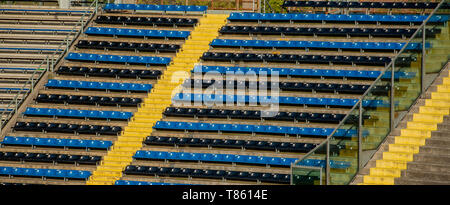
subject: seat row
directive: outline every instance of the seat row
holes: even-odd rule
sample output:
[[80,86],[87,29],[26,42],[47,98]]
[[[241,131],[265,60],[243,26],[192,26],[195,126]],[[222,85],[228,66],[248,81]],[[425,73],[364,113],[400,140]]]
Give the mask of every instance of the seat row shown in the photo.
[[149,92],[152,88],[151,84],[128,83],[117,83],[105,82],[87,81],[65,80],[60,80],[50,79],[45,86],[49,88],[69,88],[76,89],[99,90],[105,90],[124,91],[145,92]]
[[77,155],[57,154],[40,153],[8,152],[0,152],[0,160],[7,161],[17,161],[40,162],[66,163],[87,164],[91,164],[95,165],[101,160],[100,156]]
[[439,4],[436,2],[366,2],[348,1],[350,2],[342,1],[296,1],[288,0],[283,3],[282,7],[318,7],[341,8],[375,8],[398,9],[411,9],[409,8],[418,9],[433,9]]
[[315,144],[301,143],[277,142],[260,141],[252,140],[239,140],[219,139],[197,138],[164,137],[148,136],[144,142],[144,144],[152,146],[158,145],[163,146],[172,146],[176,145],[178,146],[201,147],[213,147],[236,148],[240,148],[260,150],[282,151],[289,152],[308,152],[316,146]]
[[[194,73],[211,73],[244,75],[244,74],[269,75],[289,76],[298,77],[306,77],[310,78],[317,77],[343,78],[374,79],[378,78],[378,76],[382,73],[379,71],[353,70],[326,69],[304,69],[298,68],[292,69],[288,68],[256,67],[237,67],[215,66],[204,66],[196,65],[192,71]],[[393,75],[397,79],[401,78],[406,79],[415,77],[415,72],[402,72],[398,71]],[[386,79],[391,77],[391,72],[387,72],[381,77]]]
[[157,79],[163,72],[159,70],[151,70],[129,69],[115,69],[111,68],[79,67],[72,67],[62,66],[55,72],[63,75],[85,75],[89,76],[108,77],[112,77],[129,78],[152,79]]
[[[363,36],[384,37],[403,37],[401,36],[410,37],[415,33],[417,29],[387,28],[315,28],[293,27],[281,27],[259,26],[223,26],[220,31],[220,33],[225,34],[259,34],[278,35],[282,34],[289,35],[313,35],[336,36]],[[440,29],[438,28],[426,29],[426,35],[429,37],[434,37],[435,34],[440,33]]]
[[[175,130],[203,131],[216,132],[227,132],[250,133],[273,134],[289,135],[287,134],[293,135],[326,137],[332,133],[334,129],[332,128],[324,128],[302,127],[273,126],[271,125],[255,125],[233,124],[205,123],[186,122],[164,121],[158,121],[153,127],[154,129]],[[357,134],[357,130],[351,129],[338,129],[334,136],[337,137],[353,137]]]
[[87,179],[91,175],[90,171],[71,170],[55,169],[45,169],[29,168],[7,167],[0,167],[0,175],[13,176],[37,177],[58,178],[64,178],[83,179]]
[[[276,89],[278,88],[284,91],[306,91],[327,92],[350,93],[362,94],[368,89],[369,85],[360,85],[338,84],[316,83],[285,82],[244,81],[226,81],[204,80],[192,79],[190,80],[186,80],[183,85],[184,87],[199,88],[214,88],[219,89],[226,88],[249,89]],[[373,89],[386,92],[389,91],[389,87],[383,86],[377,86]]]
[[[248,104],[252,103],[257,104],[266,104],[277,103],[283,105],[292,105],[325,106],[349,107],[353,107],[358,101],[358,99],[330,98],[323,98],[301,97],[287,97],[283,96],[275,97],[270,96],[228,95],[202,94],[178,93],[172,99],[173,101],[184,102],[196,102],[224,104],[225,103],[243,103]],[[381,100],[363,100],[362,104],[365,107],[389,107],[389,102]]]
[[164,26],[173,26],[171,25],[180,26],[193,26],[198,23],[198,20],[194,18],[183,18],[161,17],[136,17],[114,16],[98,16],[94,21],[95,23],[104,24],[121,24],[134,25],[151,26],[155,25]]
[[[216,47],[243,47],[266,48],[284,48],[288,49],[311,48],[334,49],[359,50],[361,49],[366,50],[400,50],[406,45],[405,50],[417,50],[422,49],[422,43],[409,43],[407,46],[406,43],[380,42],[341,42],[319,41],[284,41],[262,40],[245,40],[223,39],[214,39],[210,44],[211,46]],[[431,44],[424,45],[429,48]]]
[[[154,151],[137,151],[133,158],[138,159],[158,159],[163,160],[167,159],[170,160],[191,161],[214,162],[234,163],[255,164],[267,165],[284,166],[289,166],[297,160],[297,158],[270,157],[259,156],[231,154],[198,153],[186,152],[176,152]],[[340,169],[344,169],[350,166],[350,162],[330,160],[330,164],[332,168]],[[306,159],[302,165],[307,166],[320,166],[325,163],[325,160],[313,159]]]
[[[286,14],[278,13],[235,13],[231,13],[228,20],[233,21],[293,21],[312,22],[316,21],[323,22],[321,21],[344,22],[374,22],[397,23],[420,23],[424,21],[429,15],[379,15],[357,14],[312,14],[290,13]],[[449,20],[447,15],[434,15],[429,19],[429,23],[443,23]]]
[[[205,60],[228,61],[235,61],[258,62],[266,61],[269,62],[279,62],[302,63],[323,63],[330,64],[328,63],[343,64],[353,64],[376,65],[386,65],[391,61],[391,57],[365,56],[352,56],[344,55],[346,56],[338,55],[306,55],[284,54],[272,54],[236,53],[214,52],[206,52],[202,55],[201,59]],[[414,59],[411,57],[398,57],[396,63],[396,65],[409,65]]]
[[162,52],[176,52],[180,47],[179,45],[169,44],[164,44],[142,43],[131,43],[125,42],[103,41],[97,41],[81,40],[75,45],[79,48],[90,49],[102,49],[117,50],[140,51],[157,52],[155,51]]
[[206,12],[206,11],[208,7],[207,6],[203,6],[173,5],[164,5],[142,4],[116,4],[108,3],[102,8],[107,11],[114,10],[131,10],[158,11],[163,11],[165,12],[170,11],[191,12]]
[[3,139],[2,144],[9,145],[29,145],[34,146],[57,147],[62,147],[83,148],[107,149],[112,145],[112,141],[94,140],[71,139],[44,138],[34,137],[25,137],[5,136],[4,141]]
[[22,51],[36,52],[43,53],[54,53],[50,51],[57,51],[59,52],[63,50],[61,49],[55,49],[39,48],[33,48],[17,47],[2,47],[0,50],[11,50],[19,52]]
[[49,132],[68,133],[90,134],[103,135],[116,135],[122,131],[122,128],[118,126],[86,125],[71,124],[63,123],[50,123],[20,122],[16,122],[13,128],[14,130],[19,131]]
[[108,119],[123,120],[127,120],[133,116],[132,112],[109,111],[88,110],[66,109],[43,108],[36,108],[28,107],[23,114],[27,116],[40,116],[61,117],[78,118],[101,119]]
[[[63,10],[45,9],[40,9],[26,8],[22,9],[16,8],[1,8],[0,11],[17,11],[29,13],[36,12],[41,12],[54,13],[58,13],[62,14],[66,13],[68,15],[72,15],[69,13],[75,13],[73,14],[80,13],[90,13],[93,11],[87,10]],[[34,0],[35,2],[39,1],[42,2],[46,2],[43,0]],[[14,0],[17,1],[28,1],[26,0]],[[47,0],[47,2],[51,2],[50,0]],[[52,1],[52,2],[56,2],[57,1]]]
[[172,58],[166,57],[160,57],[138,56],[133,56],[111,55],[94,54],[82,53],[69,53],[65,58],[66,60],[81,61],[101,62],[110,63],[123,63],[134,64],[157,65],[166,65],[170,63],[171,59]]
[[[163,113],[166,116],[191,117],[197,116],[198,117],[221,118],[244,119],[256,119],[279,120],[301,121],[316,122],[337,123],[341,121],[345,116],[345,114],[339,114],[317,113],[295,112],[278,112],[272,116],[270,111],[265,111],[241,110],[214,109],[200,108],[185,108],[167,107]],[[356,120],[355,116],[351,116],[346,120]]]
[[255,156],[245,155],[223,154],[200,153],[178,152],[151,151],[150,151],[137,151],[133,157],[133,158],[138,159],[154,159],[165,160],[188,161],[216,162],[240,163],[249,164],[277,165],[282,166],[289,166],[298,159],[296,158],[289,158],[271,157]]
[[122,180],[121,180],[116,180],[114,185],[192,185],[194,184],[189,184],[171,183],[153,182],[136,181]]
[[202,169],[180,168],[160,167],[140,166],[128,165],[123,172],[124,174],[131,175],[155,175],[159,176],[182,177],[205,178],[221,179],[234,180],[242,180],[257,181],[266,182],[283,183],[288,184],[290,181],[290,174],[263,173],[253,172],[247,172],[216,170]]
[[188,37],[190,35],[190,31],[185,31],[163,30],[158,30],[136,29],[129,29],[117,28],[95,27],[88,27],[85,32],[85,34],[92,35],[115,36],[138,37],[164,38],[180,38],[184,39]]
[[46,32],[61,33],[65,33],[72,32],[72,30],[66,29],[44,29],[26,28],[0,28],[0,31],[23,31],[21,32],[25,31],[34,33],[35,32]]
[[41,103],[46,103],[61,104],[65,103],[72,104],[85,104],[92,105],[113,106],[136,106],[143,101],[139,98],[117,97],[113,97],[91,96],[87,96],[69,95],[47,94],[39,94],[36,98],[36,102]]

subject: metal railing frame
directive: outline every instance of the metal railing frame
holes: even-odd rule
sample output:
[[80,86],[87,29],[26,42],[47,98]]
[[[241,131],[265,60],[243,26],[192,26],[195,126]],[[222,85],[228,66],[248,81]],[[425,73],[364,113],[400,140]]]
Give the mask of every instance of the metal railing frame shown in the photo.
[[[98,0],[94,0],[88,7],[88,8],[82,15],[80,19],[73,27],[56,49],[53,53],[47,55],[45,59],[41,63],[34,71],[31,76],[23,85],[19,91],[4,110],[1,112],[0,129],[0,133],[11,118],[17,111],[21,105],[28,95],[33,91],[35,86],[48,71],[53,72],[55,67],[62,58],[68,51],[70,47],[80,34],[84,32],[84,28],[88,23],[91,18],[97,13],[99,6]],[[85,16],[89,13],[90,14],[85,20]],[[30,89],[26,89],[29,85]],[[81,28],[77,29],[78,25]],[[7,110],[12,109],[11,112]],[[73,35],[72,39],[69,38]],[[36,79],[35,77],[39,73]],[[93,8],[95,10],[90,10]]]
[[[394,77],[395,63],[396,59],[401,55],[408,45],[418,34],[422,29],[422,54],[421,77],[421,88],[418,97],[422,96],[421,95],[426,89],[424,82],[425,70],[425,63],[424,63],[426,51],[425,46],[426,25],[429,20],[437,11],[446,0],[442,0],[436,7],[428,16],[417,29],[415,32],[408,40],[399,52],[394,56],[389,64],[385,68],[381,73],[358,100],[352,108],[348,111],[346,115],[340,122],[332,132],[324,141],[311,150],[306,154],[291,164],[291,167],[301,167],[297,164],[313,154],[321,147],[326,144],[326,166],[325,170],[326,174],[326,185],[330,185],[330,141],[333,136],[337,131],[344,123],[355,109],[359,107],[358,139],[358,161],[357,172],[363,167],[360,157],[362,153],[361,141],[362,137],[361,126],[362,128],[362,104],[363,100],[372,90],[376,83],[378,83],[387,70],[391,68],[391,84],[390,107],[390,129],[388,134],[393,131],[395,127],[394,108],[394,91],[395,75]],[[381,147],[381,142],[376,149],[377,151],[380,145]],[[291,171],[291,178],[293,177]]]

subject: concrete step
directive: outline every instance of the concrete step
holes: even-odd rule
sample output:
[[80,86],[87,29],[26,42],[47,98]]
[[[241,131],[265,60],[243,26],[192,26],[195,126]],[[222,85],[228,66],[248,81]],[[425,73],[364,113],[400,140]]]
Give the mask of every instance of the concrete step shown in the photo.
[[395,185],[450,185],[450,181],[446,182],[447,181],[432,181],[428,179],[419,179],[404,177],[400,177],[402,178],[398,178],[394,179],[395,183]]
[[450,140],[450,131],[445,129],[440,129],[436,131],[432,131],[432,138],[429,139],[433,139],[433,138],[437,140]]
[[423,171],[409,170],[409,168],[406,172],[402,173],[402,176],[412,179],[420,179],[430,181],[435,181],[450,182],[450,173],[446,173],[428,172]]
[[416,162],[412,161],[414,162],[409,162],[407,165],[407,170],[403,170],[403,172],[416,171],[420,171],[434,173],[439,173],[450,174],[450,164],[446,164],[428,163]]
[[450,155],[450,147],[446,146],[430,146],[426,145],[419,148],[419,153],[425,154],[440,155]]
[[420,154],[415,154],[413,157],[413,161],[416,162],[420,162],[435,163],[450,164],[450,155],[436,155],[424,154],[418,153]]
[[445,121],[445,116],[444,118],[444,122],[437,125],[438,130],[437,131],[445,130],[450,131],[450,123],[446,122]]

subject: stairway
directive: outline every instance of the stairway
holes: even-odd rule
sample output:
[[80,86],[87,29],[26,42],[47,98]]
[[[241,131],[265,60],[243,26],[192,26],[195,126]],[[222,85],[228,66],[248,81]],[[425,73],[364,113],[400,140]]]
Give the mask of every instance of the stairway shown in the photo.
[[142,146],[143,140],[152,133],[152,128],[154,124],[162,118],[162,113],[166,107],[170,106],[172,97],[177,93],[181,91],[181,85],[185,79],[190,78],[190,72],[199,60],[203,53],[209,49],[209,43],[219,35],[219,30],[226,22],[228,15],[212,14],[207,14],[200,19],[199,24],[195,27],[190,36],[164,73],[155,85],[151,92],[140,106],[119,137],[101,163],[93,173],[87,182],[88,185],[112,185],[117,180],[121,178],[123,169],[132,162],[132,157]]
[[[370,169],[369,173],[363,177],[363,182],[358,184],[369,185],[417,184],[450,184],[450,118],[449,114],[450,108],[450,77],[442,77],[442,85],[438,85],[436,91],[424,96],[428,99],[421,100],[422,104],[415,113],[410,116],[405,128],[400,130],[399,135],[394,137],[392,143],[388,145],[387,151],[383,152],[380,160],[376,160],[376,165]],[[443,71],[442,75],[448,76],[449,72],[447,69]]]
[[420,147],[418,153],[413,156],[413,161],[407,164],[407,169],[401,172],[401,177],[394,180],[394,184],[399,185],[449,185],[450,183],[450,116],[446,115],[444,118],[443,122],[437,126],[437,130],[431,132],[431,137],[425,140],[425,145]]

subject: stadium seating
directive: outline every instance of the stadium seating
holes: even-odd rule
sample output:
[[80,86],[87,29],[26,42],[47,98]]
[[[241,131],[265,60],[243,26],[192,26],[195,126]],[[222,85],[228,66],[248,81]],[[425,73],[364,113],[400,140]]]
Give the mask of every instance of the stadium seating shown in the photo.
[[127,69],[113,69],[109,68],[81,67],[70,67],[62,66],[55,72],[62,75],[83,75],[96,76],[109,77],[132,78],[151,79],[155,79],[163,73],[159,70],[149,70]]
[[[409,23],[412,22],[419,23],[424,21],[428,17],[425,15],[377,15],[353,14],[349,15],[333,14],[291,14],[269,13],[231,13],[228,20],[233,21],[275,21],[279,22],[288,21],[306,21],[311,22],[315,21],[346,22],[381,22],[392,23],[396,22],[398,23],[405,22]],[[430,18],[429,23],[442,23],[448,21],[448,16],[444,15],[443,16],[435,15]]]
[[45,103],[62,104],[66,103],[71,104],[83,104],[94,105],[96,104],[106,106],[136,106],[143,101],[139,98],[116,97],[89,96],[69,95],[57,95],[53,94],[49,95],[45,94],[39,94],[36,98],[36,102],[41,103]]
[[396,9],[433,9],[439,4],[436,2],[358,2],[332,1],[296,1],[288,0],[283,3],[282,7],[324,7],[347,8],[384,8],[389,9],[387,8]]
[[[362,36],[387,37],[403,37],[401,36],[409,37],[413,35],[416,29],[394,28],[313,28],[296,27],[262,26],[225,26],[221,28],[220,32],[224,34],[255,34],[278,35],[282,34],[285,35],[302,35],[335,36],[353,36],[357,37]],[[440,29],[436,28],[431,28],[426,30],[426,35],[429,37],[433,37],[435,34],[440,32]]]
[[89,110],[83,110],[63,109],[41,108],[30,108],[29,106],[23,114],[29,116],[39,116],[60,117],[79,118],[102,119],[110,119],[123,120],[127,120],[134,115],[130,112],[105,111]]
[[[318,128],[304,127],[306,128],[298,127],[272,126],[268,125],[256,125],[234,124],[203,123],[174,122],[164,121],[159,121],[152,127],[156,129],[179,130],[204,131],[238,132],[236,133],[262,133],[288,135],[317,136],[326,136],[330,134],[335,129],[327,128]],[[357,134],[356,130],[338,130],[334,136],[339,137],[353,137]]]
[[[32,99],[34,105],[26,103],[25,107],[4,138],[0,138],[1,142],[0,153],[9,153],[13,148],[17,154],[16,158],[0,158],[0,163],[22,162],[21,167],[28,168],[42,167],[52,169],[63,168],[69,170],[73,169],[93,172],[103,156],[107,154],[139,106],[148,95],[169,64],[179,51],[184,42],[190,35],[193,27],[197,25],[202,12],[194,12],[196,7],[188,7],[183,16],[175,17],[171,14],[143,14],[135,13],[128,16],[121,15],[119,10],[114,9],[113,13],[103,12],[94,16],[87,26],[70,47],[67,54],[60,60],[52,73],[45,78],[44,89],[39,89]],[[3,60],[0,55],[1,73],[9,82],[14,80],[10,77],[18,78],[20,83],[28,79],[40,62],[33,59],[45,59],[45,54],[54,51],[56,42],[62,42],[83,12],[69,13],[59,9],[49,9],[45,11],[34,11],[33,15],[21,16],[24,25],[29,21],[33,21],[36,25],[23,26],[17,25],[0,26],[0,40],[6,39],[0,53],[12,52],[31,53],[20,57],[13,55]],[[34,179],[29,184],[83,184],[88,176],[75,183],[62,177],[46,181]],[[19,85],[0,87],[0,96],[13,95],[19,91]],[[8,44],[23,36],[32,40],[24,40],[23,46],[12,46]],[[9,11],[1,11],[15,16],[21,12],[28,13],[29,11]],[[33,60],[33,65],[22,64],[21,58]],[[42,41],[45,45],[38,49],[34,41]],[[21,183],[20,179],[8,178],[8,182]],[[65,25],[57,25],[57,21],[66,21]],[[12,19],[8,15],[0,20]],[[36,22],[38,18],[43,22]],[[36,148],[38,152],[31,151]]]
[[173,5],[155,5],[135,4],[107,4],[102,8],[107,11],[116,10],[132,10],[139,11],[137,10],[156,11],[160,11],[164,12],[171,11],[192,12],[206,12],[207,8],[207,6],[193,6]]
[[[315,55],[275,54],[265,54],[243,53],[229,53],[209,52],[203,53],[202,60],[239,61],[263,62],[261,61],[274,62],[289,62],[294,63],[298,62],[307,63],[321,63],[350,64],[373,65],[383,65],[387,64],[392,60],[388,57],[366,56],[347,56],[337,55],[333,56],[327,55]],[[398,65],[408,65],[415,60],[411,57],[400,57],[397,59]]]
[[[82,20],[86,22],[89,15],[93,11],[86,9],[54,9],[44,6],[18,6],[1,4],[0,13],[0,21],[2,22],[0,26],[0,59],[1,67],[0,79],[2,83],[1,87],[5,89],[1,91],[2,97],[2,101],[0,107],[6,107],[16,97],[17,93],[26,94],[30,89],[30,84],[25,85],[28,80],[38,80],[39,76],[46,69],[45,62],[47,55],[50,61],[53,57],[55,61],[65,48],[65,44],[69,43],[74,37],[74,33],[81,29],[77,22],[81,20],[81,16],[85,14],[87,16]],[[7,118],[8,112],[4,112],[2,118]],[[45,64],[40,67],[41,62]],[[13,109],[7,109],[9,112]]]
[[164,25],[168,25],[173,26],[171,25],[182,26],[194,26],[198,21],[197,19],[181,18],[175,18],[167,17],[169,18],[149,17],[133,17],[113,16],[97,16],[97,17],[94,21],[99,24],[116,24],[139,25],[147,25],[151,26],[156,25],[160,26]]
[[78,48],[95,49],[99,49],[120,50],[130,50],[135,51],[133,50],[144,51],[149,51],[170,52],[176,52],[180,47],[179,45],[159,44],[140,43],[140,44],[133,43],[119,42],[97,41],[88,41],[82,40],[78,42],[77,46]]
[[115,185],[194,185],[192,184],[185,184],[169,183],[153,182],[137,181],[120,180],[117,180],[115,183]]
[[43,131],[48,132],[69,133],[92,134],[115,135],[117,135],[122,129],[121,127],[113,126],[86,125],[71,124],[61,123],[47,123],[21,122],[17,122],[13,128],[14,130],[19,131],[30,131],[41,132]]
[[[153,151],[137,151],[133,158],[140,159],[161,159],[187,161],[219,162],[237,163],[250,164],[257,164],[277,166],[288,166],[296,160],[296,158],[288,158],[268,157],[264,157],[241,155],[219,154],[190,153],[165,152]],[[321,160],[306,160],[304,166],[324,166],[325,161]],[[341,162],[331,161],[332,168],[341,169],[345,169],[350,165],[346,162]]]
[[[427,15],[420,14],[406,15],[285,13],[250,13],[234,12],[225,15],[213,14],[203,15],[207,7],[167,5],[105,4],[102,12],[93,17],[51,74],[42,79],[43,89],[39,89],[18,115],[1,140],[0,163],[18,163],[34,176],[56,178],[57,183],[64,184],[67,177],[89,184],[139,185],[244,184],[288,184],[293,180],[301,180],[308,184],[320,184],[318,176],[292,176],[290,167],[294,162],[314,149],[314,155],[298,165],[325,169],[327,162],[323,141],[332,134],[329,163],[333,180],[347,179],[358,166],[358,161],[351,158],[357,149],[357,138],[361,133],[365,142],[371,142],[384,127],[372,127],[389,121],[383,114],[373,116],[373,112],[383,113],[390,108],[391,85],[389,79],[394,74],[396,96],[407,98],[402,91],[415,89],[421,74],[415,68],[421,64],[422,43],[418,41],[406,44]],[[7,32],[46,33],[66,34],[70,29],[63,27],[52,28],[47,26],[26,28],[0,28],[0,37]],[[432,16],[426,32],[427,39],[440,37],[449,18],[445,15]],[[15,66],[2,66],[0,74],[11,72],[28,74],[14,78],[26,79],[35,68],[20,65],[17,60]],[[347,115],[375,80],[379,82],[362,102],[364,113]],[[58,175],[34,174],[37,162],[49,170],[56,170],[61,163],[65,170]],[[4,46],[0,52],[37,52],[34,47]],[[382,72],[401,49],[405,52],[395,60],[396,72]],[[0,176],[28,176],[1,166]],[[16,92],[17,87],[0,86],[0,94]],[[366,129],[357,130],[361,116]],[[56,47],[42,47],[39,52],[49,52]],[[425,44],[426,48],[440,47],[434,42]],[[267,87],[267,94],[251,92]],[[394,100],[394,106],[403,104],[403,100]],[[405,8],[411,4],[395,4],[395,6]],[[247,74],[255,74],[256,78],[245,78]],[[419,4],[425,9],[434,4]],[[320,3],[326,7],[340,4]],[[25,58],[43,58],[33,54]],[[291,1],[285,1],[284,7],[288,7]],[[386,4],[372,4],[381,8]],[[73,169],[81,172],[68,174]],[[21,183],[13,178],[10,183]],[[275,106],[275,110],[264,109]],[[8,64],[8,59],[0,62]]]
[[9,161],[20,161],[41,162],[45,162],[68,163],[87,164],[91,164],[95,165],[101,160],[100,156],[74,155],[60,154],[49,154],[35,153],[13,152],[0,152],[0,160]]
[[125,174],[142,175],[153,175],[164,176],[183,177],[206,178],[210,178],[221,179],[223,178],[231,180],[235,179],[238,180],[250,180],[255,181],[257,180],[267,182],[272,182],[288,184],[290,181],[290,174],[280,174],[258,173],[242,172],[234,171],[212,170],[197,169],[185,168],[176,168],[160,167],[138,166],[129,165],[125,168],[124,172]]
[[93,35],[114,36],[139,37],[163,38],[180,38],[184,39],[188,37],[190,35],[190,31],[180,31],[162,30],[158,30],[136,29],[121,29],[115,28],[95,27],[90,27],[86,29],[85,33],[89,35]]
[[[284,105],[292,105],[327,106],[353,107],[358,101],[358,99],[325,98],[294,97],[286,97],[282,96],[278,97],[259,96],[239,95],[226,95],[204,94],[193,94],[179,93],[173,97],[173,101],[184,102],[203,102],[226,103],[250,103],[259,104],[278,103]],[[362,105],[369,107],[385,107],[389,105],[389,103],[382,100],[364,100]]]
[[[212,41],[210,45],[214,47],[243,47],[266,48],[290,48],[290,49],[307,48],[337,49],[366,50],[399,50],[403,48],[407,43],[397,43],[375,42],[339,42],[317,41],[275,41],[253,40],[243,40],[221,39],[216,39]],[[422,49],[421,43],[409,43],[404,49],[411,50],[417,50]],[[429,43],[426,47],[430,47]]]
[[1,143],[5,145],[28,145],[35,146],[58,147],[63,147],[84,148],[108,149],[112,145],[111,141],[88,140],[63,139],[49,138],[26,137],[20,137],[6,136]]
[[30,168],[8,167],[2,167],[4,166],[0,167],[0,175],[13,176],[37,177],[58,178],[80,179],[86,179],[92,174],[88,171],[71,170],[55,169],[44,169]]
[[152,86],[151,84],[145,84],[123,83],[117,83],[97,82],[81,81],[61,80],[49,80],[45,86],[49,88],[66,88],[79,89],[102,90],[110,90],[125,91],[146,92],[150,90],[151,90]]
[[164,137],[148,136],[144,142],[146,145],[150,145],[155,146],[155,145],[166,146],[174,145],[178,146],[209,147],[239,148],[261,150],[276,150],[290,152],[307,152],[314,148],[316,145],[312,144],[298,143],[289,143],[269,142],[265,141],[245,140],[230,140],[199,138],[190,138]]
[[[346,115],[340,114],[314,113],[287,112],[279,112],[274,116],[265,115],[261,115],[261,111],[245,110],[213,109],[191,108],[185,108],[167,107],[163,114],[166,116],[192,117],[196,116],[197,117],[220,118],[255,119],[282,120],[297,121],[318,122],[337,123],[341,121]],[[354,116],[350,116],[350,118],[354,118]],[[270,112],[268,111],[262,111],[265,112]]]
[[65,59],[69,60],[78,61],[89,61],[98,62],[119,63],[140,64],[150,65],[159,64],[167,65],[171,60],[170,58],[162,57],[155,57],[133,56],[129,56],[107,55],[91,54],[85,53],[69,53],[66,57]]
[[[244,74],[248,72],[253,72],[257,74],[263,73],[270,76],[273,72],[280,76],[309,77],[307,78],[317,77],[321,77],[358,78],[362,78],[375,79],[382,73],[379,71],[351,70],[327,69],[302,69],[276,68],[272,67],[268,68],[264,67],[241,67],[209,66],[195,66],[192,72],[197,73],[207,73],[207,72],[224,74],[230,72],[236,74],[240,73]],[[415,73],[411,72],[395,72],[395,79],[402,78],[411,78],[415,76]],[[390,78],[391,73],[386,73],[381,77],[386,78]]]
[[[198,88],[196,87],[205,88],[222,88],[228,86],[233,86],[233,88],[242,89],[257,89],[268,88],[266,89],[278,88],[285,91],[308,91],[323,92],[346,93],[351,93],[362,94],[368,89],[369,85],[360,85],[338,84],[312,83],[283,82],[275,83],[276,82],[268,83],[264,83],[253,81],[232,81],[198,80],[190,79],[192,80],[186,80],[183,86],[186,87]],[[374,89],[379,92],[387,92],[389,88],[381,86],[374,86]]]

